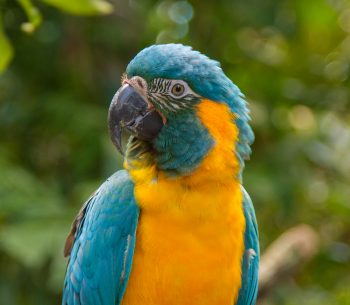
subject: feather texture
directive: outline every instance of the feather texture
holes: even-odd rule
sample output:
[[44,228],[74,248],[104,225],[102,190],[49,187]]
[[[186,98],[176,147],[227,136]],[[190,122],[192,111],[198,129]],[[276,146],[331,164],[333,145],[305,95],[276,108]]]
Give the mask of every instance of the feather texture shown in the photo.
[[[139,211],[134,198],[133,185],[126,171],[118,171],[106,181],[86,203],[83,207],[74,223],[66,248],[67,252],[71,246],[70,257],[65,278],[62,305],[110,305],[119,304],[124,293],[127,281],[130,273],[135,242],[135,237]],[[70,245],[72,237],[74,233],[74,245]]]
[[[106,181],[83,206],[73,224],[65,246],[65,255],[70,255],[65,281],[62,305],[78,305],[193,304],[218,304],[255,305],[258,288],[259,248],[258,233],[254,210],[251,200],[241,185],[241,176],[244,166],[244,160],[249,157],[254,136],[249,124],[249,113],[242,93],[223,72],[219,63],[188,47],[178,44],[152,46],[141,51],[127,66],[127,78],[140,77],[149,83],[158,78],[181,80],[187,83],[196,96],[190,107],[181,107],[177,104],[163,98],[157,109],[167,106],[171,111],[162,130],[152,142],[144,142],[132,137],[128,144],[125,167],[129,172],[119,171]],[[138,227],[140,209],[143,209]]]
[[259,260],[260,256],[258,231],[256,219],[253,205],[251,200],[247,192],[246,192],[242,186],[243,196],[243,204],[245,217],[246,221],[245,240],[245,252],[243,257],[242,266],[242,285],[239,294],[237,305],[254,305],[256,302],[258,290],[258,280]]
[[236,150],[237,155],[241,165],[241,173],[244,167],[244,160],[249,158],[251,152],[250,146],[254,140],[254,134],[249,124],[250,116],[244,96],[239,89],[224,73],[220,66],[219,62],[211,59],[190,47],[179,44],[166,44],[162,45],[154,45],[144,49],[128,64],[127,71],[127,77],[140,76],[149,82],[155,78],[176,79],[180,79],[187,82],[192,90],[203,98],[227,104],[231,110],[235,115],[235,122],[239,130],[239,135]]

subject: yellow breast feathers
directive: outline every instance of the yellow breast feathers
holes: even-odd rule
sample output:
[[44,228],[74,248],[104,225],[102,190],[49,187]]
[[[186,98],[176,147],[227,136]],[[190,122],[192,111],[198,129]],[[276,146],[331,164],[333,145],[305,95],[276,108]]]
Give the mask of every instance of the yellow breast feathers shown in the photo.
[[215,145],[200,165],[191,175],[175,179],[167,177],[156,169],[155,165],[131,170],[130,173],[135,183],[135,195],[141,211],[131,274],[122,305],[180,305],[232,305],[237,297],[241,282],[241,262],[244,245],[244,234],[245,222],[242,205],[242,195],[239,181],[235,180],[238,170],[238,161],[235,155],[235,145],[238,133],[231,114],[226,105],[204,100],[199,104],[197,114],[215,140]]

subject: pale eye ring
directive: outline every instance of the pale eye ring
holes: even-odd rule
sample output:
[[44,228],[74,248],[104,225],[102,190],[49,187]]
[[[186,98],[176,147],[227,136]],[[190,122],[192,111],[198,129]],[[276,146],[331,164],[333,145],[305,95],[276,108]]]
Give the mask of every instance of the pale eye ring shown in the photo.
[[183,95],[185,91],[185,86],[179,83],[175,83],[171,89],[171,92],[174,96],[179,97]]

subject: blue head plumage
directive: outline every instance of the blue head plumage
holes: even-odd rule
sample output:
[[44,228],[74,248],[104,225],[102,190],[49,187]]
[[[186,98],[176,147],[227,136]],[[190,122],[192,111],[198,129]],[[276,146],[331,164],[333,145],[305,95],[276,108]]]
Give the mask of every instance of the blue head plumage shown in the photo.
[[[235,122],[239,130],[239,137],[236,149],[237,155],[243,168],[244,162],[243,160],[248,158],[251,152],[250,145],[254,139],[254,135],[251,128],[248,123],[250,118],[246,103],[243,95],[238,88],[224,73],[221,68],[219,62],[210,59],[206,56],[188,46],[184,46],[180,44],[167,44],[163,45],[153,45],[141,51],[129,64],[126,71],[128,79],[138,75],[149,83],[156,79],[173,79],[185,81],[194,92],[200,96],[217,102],[226,103],[235,115]],[[206,131],[198,125],[198,133],[202,133],[202,137],[198,137],[198,142],[202,141],[201,150],[201,154],[205,154],[210,148],[212,144]],[[191,166],[186,163],[177,173],[186,173],[195,167],[200,158],[193,158]],[[159,146],[169,146],[166,139],[170,134],[164,131],[160,135]],[[194,120],[184,113],[176,116],[184,123],[188,120]],[[163,159],[168,160],[170,157],[163,154],[159,161]],[[174,159],[172,169],[180,166],[181,160],[174,166]],[[203,140],[208,144],[203,146]],[[179,128],[179,121],[176,127]]]

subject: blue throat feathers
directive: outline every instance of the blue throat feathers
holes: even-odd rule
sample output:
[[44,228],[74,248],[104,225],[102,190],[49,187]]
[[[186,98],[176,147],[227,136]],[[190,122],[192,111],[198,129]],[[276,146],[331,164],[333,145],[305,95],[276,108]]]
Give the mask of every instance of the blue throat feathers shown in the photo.
[[198,166],[214,144],[213,140],[207,129],[205,128],[197,117],[194,109],[190,109],[177,114],[175,119],[169,118],[167,122],[167,127],[162,129],[155,142],[154,147],[156,151],[156,155],[155,160],[158,168],[170,176],[185,175],[191,172]]

